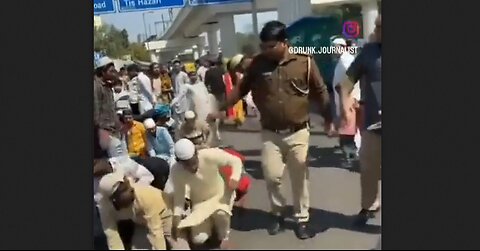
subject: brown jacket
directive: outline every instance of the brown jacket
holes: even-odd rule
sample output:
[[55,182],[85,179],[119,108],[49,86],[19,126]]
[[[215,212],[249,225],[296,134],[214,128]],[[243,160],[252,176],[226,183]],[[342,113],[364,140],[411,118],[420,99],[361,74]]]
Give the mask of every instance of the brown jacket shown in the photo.
[[252,97],[261,114],[261,119],[262,127],[266,129],[283,130],[309,121],[309,97],[319,101],[322,114],[326,121],[331,121],[331,114],[329,96],[327,88],[315,63],[311,56],[298,54],[291,54],[286,51],[285,59],[278,63],[272,61],[261,55],[256,55],[245,73],[245,75],[240,87],[241,92],[241,96],[245,96],[249,91],[252,91]]
[[119,125],[118,116],[116,115],[114,98],[112,89],[104,84],[100,79],[96,78],[94,81],[94,124],[101,129],[103,129],[114,132],[117,132],[120,127]]

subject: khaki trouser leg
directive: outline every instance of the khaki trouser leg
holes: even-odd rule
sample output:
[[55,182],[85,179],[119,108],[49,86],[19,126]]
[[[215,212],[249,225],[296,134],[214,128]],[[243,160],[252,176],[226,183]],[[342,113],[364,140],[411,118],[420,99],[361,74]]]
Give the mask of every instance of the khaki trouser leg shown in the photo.
[[261,155],[262,157],[262,168],[264,177],[266,182],[268,195],[270,200],[272,213],[276,215],[280,215],[283,209],[286,204],[286,200],[281,191],[282,182],[281,181],[283,174],[285,166],[281,149],[281,143],[280,136],[272,132],[268,131],[262,131],[263,146]]
[[294,216],[298,222],[309,222],[309,170],[306,162],[308,153],[309,143],[309,138],[310,134],[308,129],[303,129],[285,138],[284,141],[288,147],[286,159],[287,161],[287,167],[290,176],[292,189],[294,210]]
[[171,235],[172,231],[172,212],[170,209],[166,209],[162,214],[162,226],[166,242],[170,245],[172,250],[182,250],[189,249],[189,246],[187,241],[181,238],[177,238],[177,240],[174,240]]
[[362,139],[360,153],[361,179],[361,203],[362,209],[367,209],[374,210],[375,204],[379,204],[378,201],[379,187],[379,183],[381,176],[381,135],[376,134],[365,130],[362,134]]

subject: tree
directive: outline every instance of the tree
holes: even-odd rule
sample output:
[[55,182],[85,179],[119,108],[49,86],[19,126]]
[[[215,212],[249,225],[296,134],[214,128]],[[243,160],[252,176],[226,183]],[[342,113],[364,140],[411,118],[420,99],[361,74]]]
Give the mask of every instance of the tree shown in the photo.
[[124,28],[120,33],[120,35],[122,39],[122,45],[125,47],[123,48],[128,48],[129,44],[129,38],[128,33]]
[[131,54],[133,59],[136,59],[142,61],[150,61],[150,56],[148,52],[144,46],[140,43],[134,43],[130,44],[130,54]]
[[128,37],[128,32],[124,29],[120,31],[115,26],[106,24],[94,30],[94,50],[98,52],[102,52],[110,57],[115,58],[121,58],[125,56],[130,55],[135,59],[143,61],[150,61],[150,57],[148,52],[145,47],[141,44],[137,43],[130,43]]

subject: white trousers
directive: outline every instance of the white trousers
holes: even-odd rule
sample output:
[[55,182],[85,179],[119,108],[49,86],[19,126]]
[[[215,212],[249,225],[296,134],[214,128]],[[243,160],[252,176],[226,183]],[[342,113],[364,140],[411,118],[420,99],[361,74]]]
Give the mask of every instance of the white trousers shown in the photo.
[[199,225],[191,227],[191,234],[192,242],[197,245],[200,245],[206,242],[212,235],[212,230],[214,229],[218,236],[217,236],[219,240],[223,240],[227,238],[230,232],[230,224],[231,216],[222,210],[218,210],[202,223]]

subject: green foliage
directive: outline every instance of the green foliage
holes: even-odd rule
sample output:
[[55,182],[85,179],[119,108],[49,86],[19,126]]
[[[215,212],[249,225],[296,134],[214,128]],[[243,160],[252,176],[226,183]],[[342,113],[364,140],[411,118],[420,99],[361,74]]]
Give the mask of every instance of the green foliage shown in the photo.
[[145,48],[143,44],[139,43],[131,43],[129,49],[130,47],[130,54],[131,54],[133,59],[139,60],[141,61],[145,61],[149,62],[150,60],[150,56],[148,52]]
[[106,24],[94,30],[94,50],[103,52],[107,55],[112,58],[121,58],[127,55],[131,55],[133,59],[144,61],[150,61],[149,53],[143,45],[143,44],[134,43],[130,43],[128,37],[128,32],[124,29],[120,31],[112,25]]

